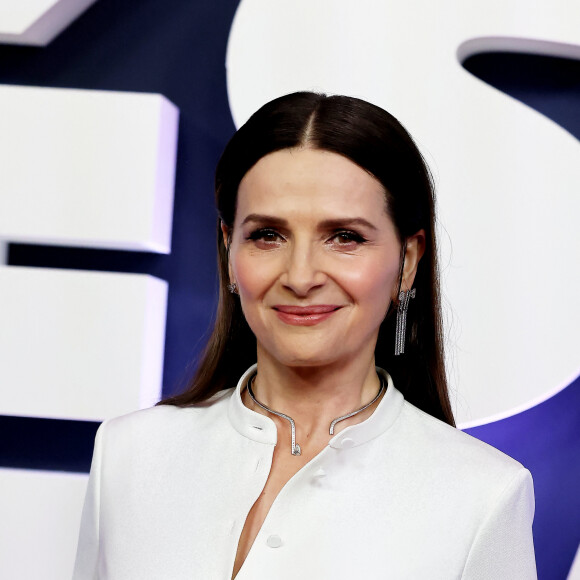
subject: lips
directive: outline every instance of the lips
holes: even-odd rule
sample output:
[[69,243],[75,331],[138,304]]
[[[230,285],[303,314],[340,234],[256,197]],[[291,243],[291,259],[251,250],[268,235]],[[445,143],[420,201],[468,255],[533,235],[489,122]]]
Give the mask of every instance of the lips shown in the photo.
[[338,305],[330,305],[326,304],[324,305],[294,306],[290,305],[276,305],[273,308],[279,318],[285,323],[298,326],[313,326],[328,319],[342,307]]

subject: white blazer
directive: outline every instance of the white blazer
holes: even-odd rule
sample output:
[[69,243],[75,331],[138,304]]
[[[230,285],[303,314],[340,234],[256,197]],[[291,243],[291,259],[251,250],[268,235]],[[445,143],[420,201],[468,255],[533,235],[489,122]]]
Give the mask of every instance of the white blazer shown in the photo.
[[[535,510],[531,474],[517,462],[497,450],[428,415],[405,401],[387,374],[388,390],[371,417],[359,424],[345,428],[285,485],[273,504],[236,580],[446,579],[527,580],[536,578],[531,526]],[[82,520],[73,580],[230,580],[238,541],[246,516],[266,483],[277,438],[274,421],[243,406],[241,391],[254,366],[241,379],[237,387],[217,394],[208,406],[194,408],[156,407],[104,422],[97,434],[88,490]]]

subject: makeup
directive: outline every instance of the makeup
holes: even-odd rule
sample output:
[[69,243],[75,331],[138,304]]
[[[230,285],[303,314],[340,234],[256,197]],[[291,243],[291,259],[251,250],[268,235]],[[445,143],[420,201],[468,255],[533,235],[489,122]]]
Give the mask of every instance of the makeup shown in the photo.
[[273,308],[279,319],[288,324],[299,326],[312,326],[320,323],[326,320],[335,314],[342,307],[337,305],[324,305],[300,306],[278,305]]

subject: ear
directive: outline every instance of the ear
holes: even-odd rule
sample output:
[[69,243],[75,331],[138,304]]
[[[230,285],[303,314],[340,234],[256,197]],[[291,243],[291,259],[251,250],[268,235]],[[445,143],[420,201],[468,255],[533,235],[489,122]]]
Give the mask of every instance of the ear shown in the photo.
[[403,290],[407,290],[411,289],[416,275],[419,262],[425,251],[426,240],[425,239],[425,233],[423,229],[421,229],[413,235],[407,238],[406,243],[405,259],[404,264],[401,287]]
[[231,263],[230,258],[229,260],[230,255],[229,251],[230,249],[231,237],[231,231],[222,220],[221,225],[221,229],[223,238],[223,242],[227,252],[228,262],[228,270],[230,282],[231,283],[235,282],[233,275]]
[[229,248],[230,231],[229,229],[223,221],[221,221],[221,228],[223,239],[224,245],[227,251]]

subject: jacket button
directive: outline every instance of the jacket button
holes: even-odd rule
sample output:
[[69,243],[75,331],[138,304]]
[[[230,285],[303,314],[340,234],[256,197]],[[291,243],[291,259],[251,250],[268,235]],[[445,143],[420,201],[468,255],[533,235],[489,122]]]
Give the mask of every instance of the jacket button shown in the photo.
[[355,442],[353,439],[346,437],[341,441],[341,447],[344,449],[351,448],[354,446]]
[[282,542],[281,538],[277,535],[270,535],[267,539],[267,545],[272,548],[277,548],[281,546]]

